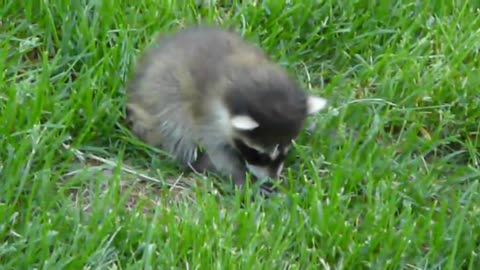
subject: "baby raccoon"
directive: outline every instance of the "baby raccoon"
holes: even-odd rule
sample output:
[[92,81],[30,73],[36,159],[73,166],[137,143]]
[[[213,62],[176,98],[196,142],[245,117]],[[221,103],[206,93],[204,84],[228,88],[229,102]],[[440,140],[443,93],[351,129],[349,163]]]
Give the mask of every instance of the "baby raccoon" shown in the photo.
[[137,68],[127,87],[127,112],[134,134],[147,143],[162,148],[183,164],[197,171],[215,171],[232,177],[237,186],[244,186],[246,179],[246,172],[250,171],[257,178],[277,178],[281,173],[284,159],[288,152],[292,142],[302,130],[306,117],[316,113],[326,107],[326,99],[305,94],[282,68],[274,63],[257,47],[246,42],[237,34],[213,27],[194,27],[160,39],[147,51],[137,64]]

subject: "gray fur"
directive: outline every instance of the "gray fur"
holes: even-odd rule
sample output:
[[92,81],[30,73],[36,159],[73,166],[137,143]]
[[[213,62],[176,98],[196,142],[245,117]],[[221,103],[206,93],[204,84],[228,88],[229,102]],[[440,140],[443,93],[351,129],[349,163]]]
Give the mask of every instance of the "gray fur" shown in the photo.
[[[276,133],[286,132],[278,135],[284,141],[296,136],[300,130],[307,113],[306,103],[302,92],[297,91],[296,86],[284,71],[276,65],[258,48],[243,41],[239,35],[211,27],[195,27],[167,37],[158,39],[138,62],[136,70],[127,88],[128,98],[128,116],[134,133],[147,143],[160,147],[168,152],[185,165],[190,165],[196,163],[209,164],[207,170],[213,169],[233,177],[237,185],[243,185],[247,168],[244,161],[235,150],[233,140],[237,138],[255,142],[255,135],[241,133],[232,128],[229,117],[238,112],[257,112],[264,108],[268,112],[269,105],[263,100],[255,100],[254,97],[260,88],[272,88],[279,93],[286,93],[284,106],[292,106],[286,101],[298,100],[295,110],[287,108],[280,110],[282,100],[267,114],[257,114],[263,126],[274,129]],[[268,130],[258,129],[264,141],[275,142],[275,134],[267,136]],[[210,162],[201,162],[198,155],[199,147],[203,148],[208,155]],[[239,104],[235,100],[235,95],[247,97]],[[278,125],[268,125],[269,118]],[[256,82],[252,84],[247,83],[243,87],[243,82]]]

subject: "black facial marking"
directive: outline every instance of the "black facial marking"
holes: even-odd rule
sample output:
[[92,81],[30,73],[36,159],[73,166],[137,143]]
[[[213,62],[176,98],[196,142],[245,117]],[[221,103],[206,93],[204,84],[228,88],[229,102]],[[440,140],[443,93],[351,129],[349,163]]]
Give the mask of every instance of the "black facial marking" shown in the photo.
[[279,154],[276,158],[272,160],[270,156],[266,153],[262,153],[248,146],[240,140],[235,140],[235,146],[246,161],[250,164],[258,166],[278,166],[285,159],[286,155],[283,150],[283,146],[279,146]]
[[256,150],[249,147],[244,143],[240,140],[235,140],[235,145],[238,150],[244,158],[248,163],[257,165],[262,166],[263,166],[267,165],[271,163],[271,161],[270,157],[266,154],[261,153]]

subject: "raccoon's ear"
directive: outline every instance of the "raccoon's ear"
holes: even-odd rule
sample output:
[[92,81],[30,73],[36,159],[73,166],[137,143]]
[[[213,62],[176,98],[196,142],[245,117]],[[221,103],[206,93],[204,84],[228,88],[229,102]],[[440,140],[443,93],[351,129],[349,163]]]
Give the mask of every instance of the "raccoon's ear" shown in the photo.
[[230,121],[231,121],[232,126],[237,129],[244,130],[251,130],[257,128],[259,125],[254,119],[249,116],[245,115],[236,115],[238,116],[233,116]]
[[325,108],[327,104],[327,100],[323,98],[315,96],[308,96],[307,101],[307,113],[308,115],[312,115],[317,113]]

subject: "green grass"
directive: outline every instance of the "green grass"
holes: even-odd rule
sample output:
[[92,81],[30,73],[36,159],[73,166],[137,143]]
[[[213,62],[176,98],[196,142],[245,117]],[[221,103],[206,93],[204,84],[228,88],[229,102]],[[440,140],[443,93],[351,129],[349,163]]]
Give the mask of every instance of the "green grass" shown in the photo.
[[[0,0],[0,269],[480,269],[480,5],[474,1],[368,1],[325,0],[263,1],[234,1],[229,5],[196,8],[192,1],[64,1]],[[131,135],[124,123],[124,84],[136,57],[157,34],[171,31],[201,21],[235,28],[249,40],[258,44],[296,77],[307,90],[328,97],[331,108],[308,122],[317,124],[312,134],[303,133],[284,173],[290,184],[284,196],[250,202],[242,208],[240,195],[219,196],[209,181],[198,176],[181,174],[176,164],[158,150],[144,145]]]

